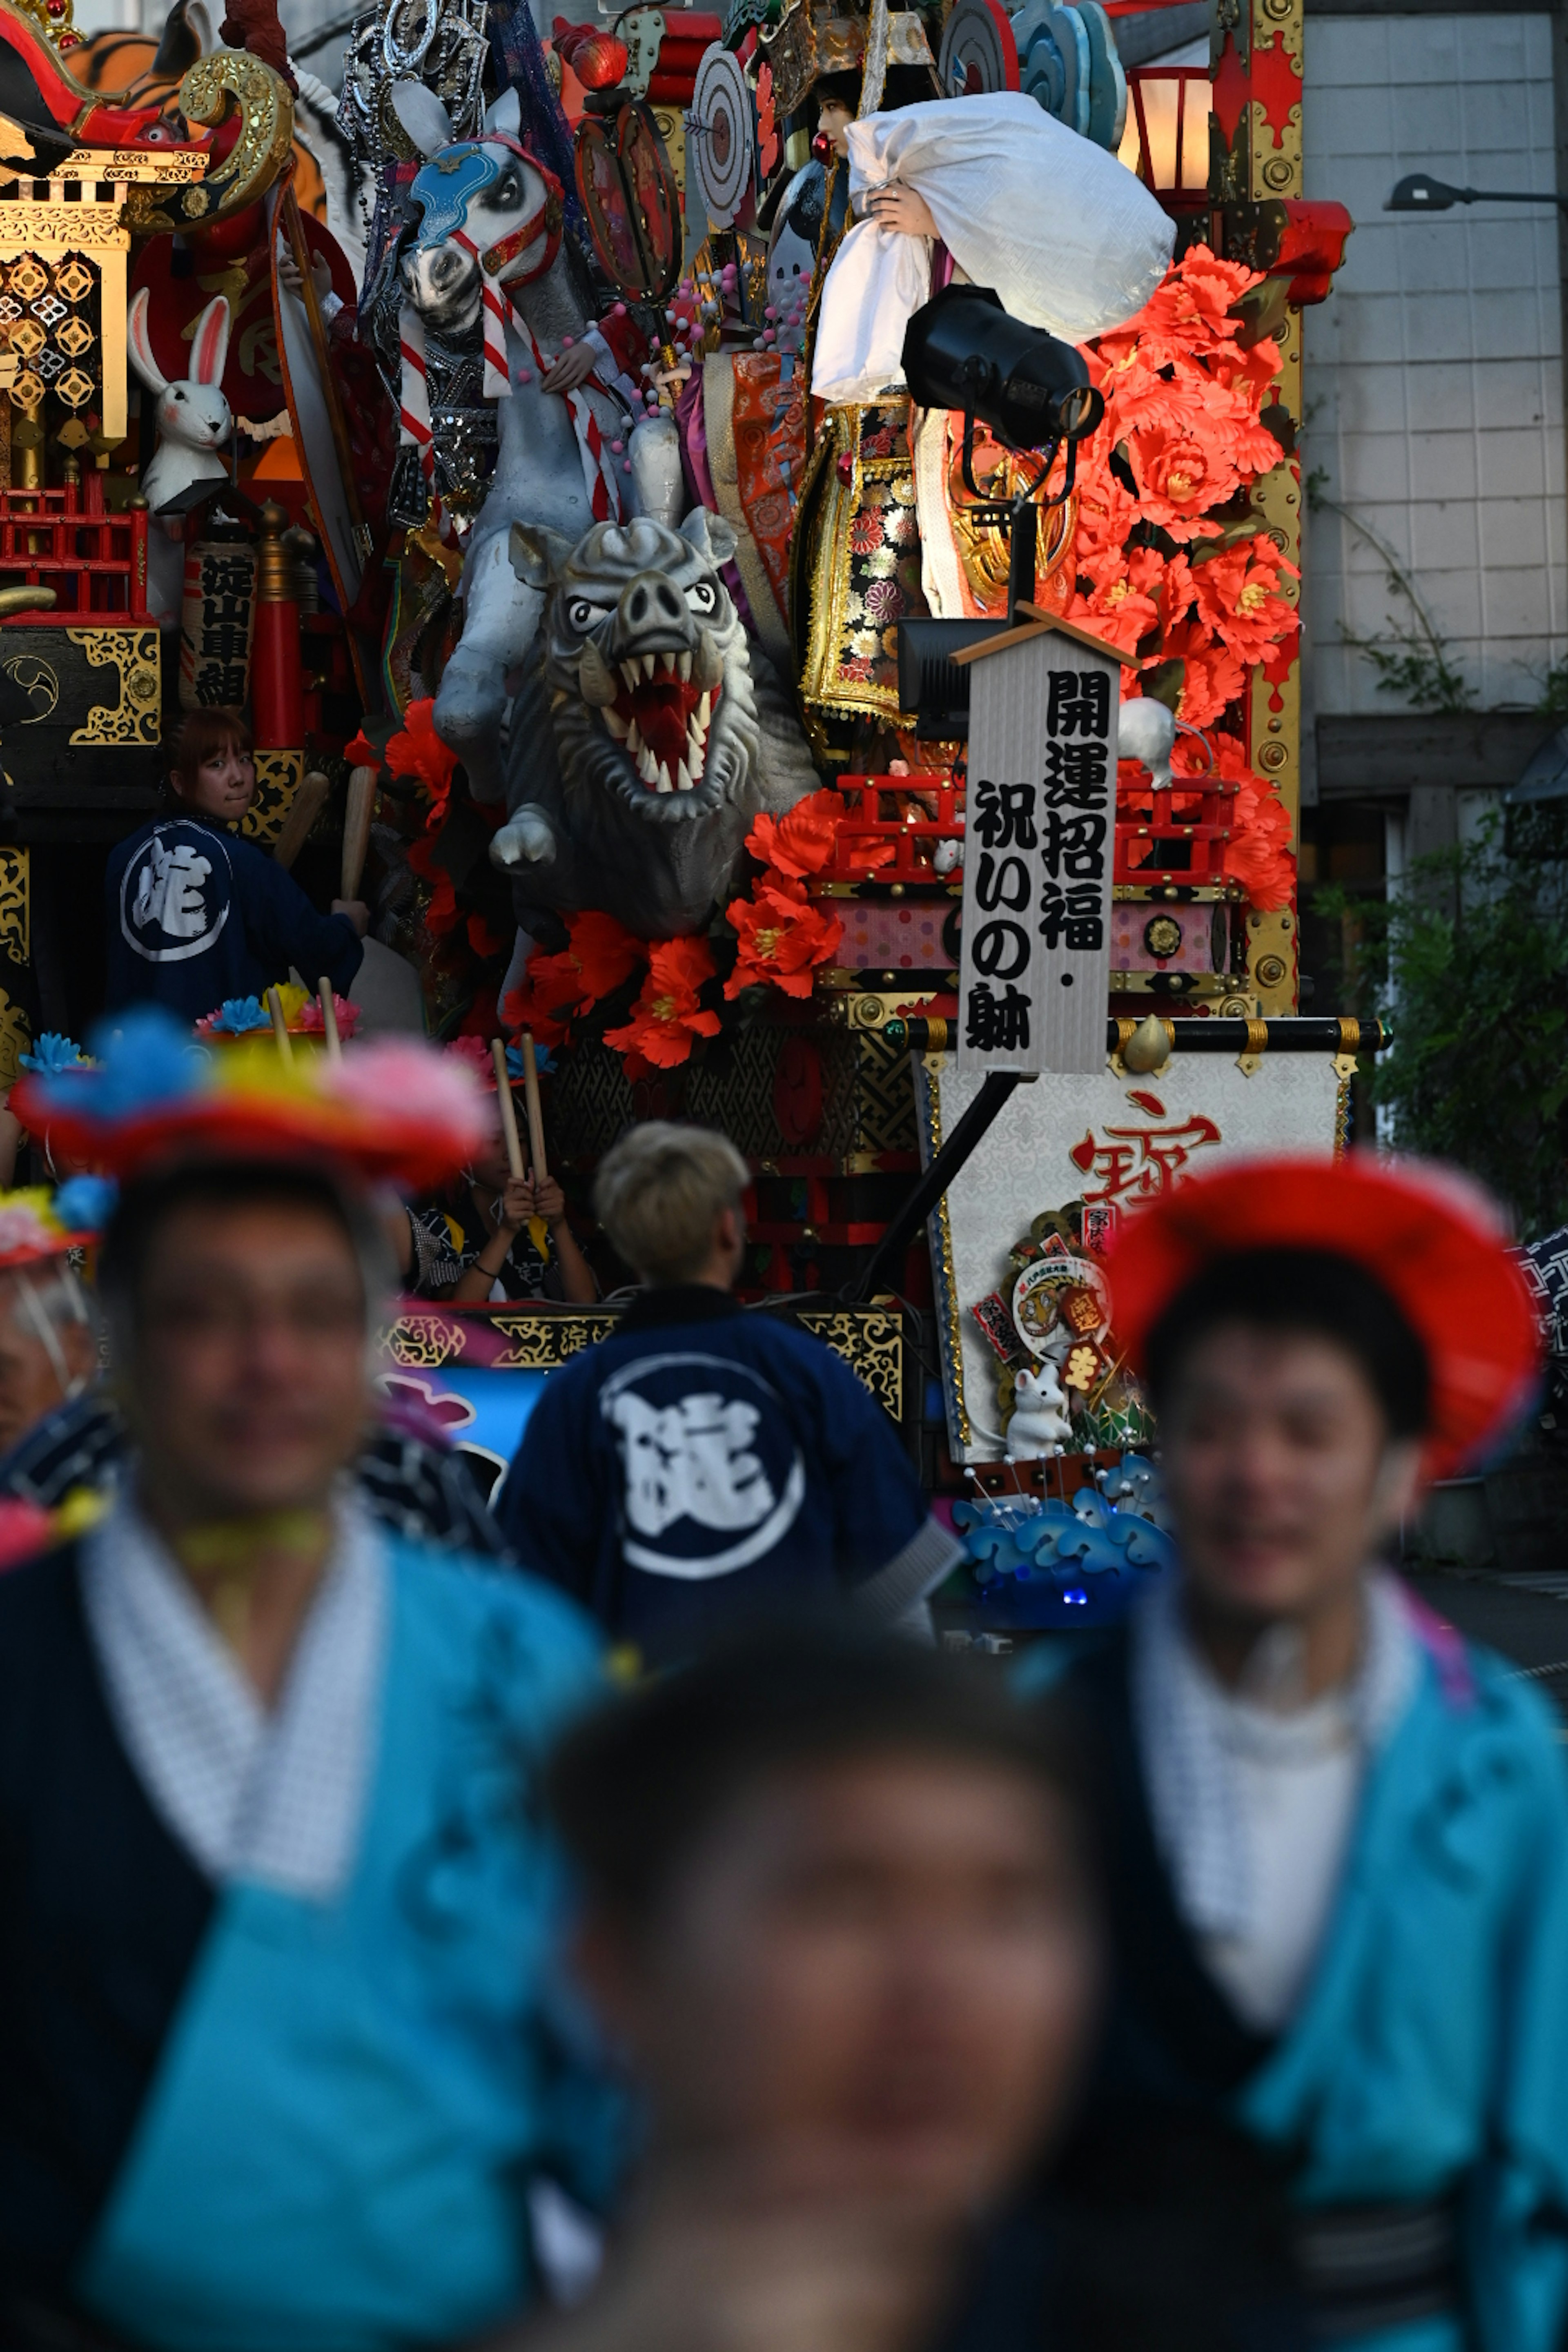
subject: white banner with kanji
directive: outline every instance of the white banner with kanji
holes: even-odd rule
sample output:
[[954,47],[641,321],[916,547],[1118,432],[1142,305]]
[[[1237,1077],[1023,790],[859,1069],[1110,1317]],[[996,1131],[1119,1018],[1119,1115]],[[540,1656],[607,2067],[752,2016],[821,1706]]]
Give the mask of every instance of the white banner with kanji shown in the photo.
[[[1103,1243],[1119,1219],[1132,1217],[1185,1179],[1237,1153],[1319,1150],[1328,1161],[1334,1150],[1341,1081],[1331,1055],[1265,1053],[1252,1076],[1227,1055],[1178,1052],[1152,1078],[1119,1076],[1108,1066],[1093,1076],[1048,1074],[1018,1086],[952,1184],[930,1228],[950,1449],[955,1461],[995,1459],[1003,1448],[985,1425],[994,1421],[995,1358],[973,1310],[995,1292],[1005,1275],[1009,1252],[1041,1213],[1084,1202],[1088,1224]],[[915,1061],[922,1162],[928,1162],[979,1092],[984,1073],[960,1070],[952,1055],[932,1055]]]

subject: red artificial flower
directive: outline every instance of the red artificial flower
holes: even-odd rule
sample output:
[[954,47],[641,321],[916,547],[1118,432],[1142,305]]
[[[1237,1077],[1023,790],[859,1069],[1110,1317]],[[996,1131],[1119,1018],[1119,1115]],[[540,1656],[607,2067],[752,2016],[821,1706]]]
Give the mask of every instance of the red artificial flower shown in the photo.
[[694,1038],[716,1035],[721,1024],[717,1013],[701,1009],[698,991],[716,973],[711,950],[705,938],[681,938],[657,943],[651,950],[649,972],[626,1026],[605,1032],[605,1042],[626,1055],[629,1074],[635,1062],[663,1068],[675,1068],[689,1060]]
[[434,698],[426,697],[411,702],[405,714],[403,730],[389,740],[384,756],[385,763],[395,776],[418,778],[438,805],[448,796],[458,757],[437,734],[433,719]]
[[362,728],[344,747],[343,757],[350,767],[370,766],[379,769],[382,764],[382,755],[365,736]]
[[821,909],[808,898],[803,884],[770,877],[760,884],[752,899],[736,898],[725,910],[741,943],[736,964],[723,989],[726,999],[732,1000],[746,987],[767,982],[796,999],[811,995],[815,969],[832,961],[843,937],[843,923],[837,916]]
[[1193,566],[1193,577],[1197,614],[1209,629],[1246,663],[1260,662],[1296,625],[1295,610],[1279,592],[1280,571],[1296,573],[1266,534],[1255,534]]
[[648,956],[648,943],[626,929],[612,914],[592,909],[569,917],[570,956],[581,974],[582,991],[579,1004],[590,1004],[613,994]]
[[[1223,867],[1226,878],[1239,882],[1247,888],[1249,905],[1257,911],[1269,911],[1289,905],[1294,893],[1295,860],[1290,846],[1290,821],[1272,784],[1251,770],[1241,745],[1232,734],[1216,733],[1209,739],[1217,776],[1238,786],[1237,795],[1228,803],[1231,838],[1225,847]],[[1205,762],[1201,749],[1189,739],[1179,739],[1172,761],[1175,772],[1198,778]]]
[[763,813],[756,818],[746,841],[747,849],[759,862],[796,881],[819,872],[833,859],[839,824],[847,814],[843,796],[830,787],[807,794],[780,819]]
[[406,850],[406,862],[411,871],[432,885],[432,895],[424,911],[424,926],[433,940],[440,940],[457,926],[458,914],[454,880],[448,869],[436,859],[435,851],[440,835],[438,828],[422,834]]
[[569,947],[555,953],[536,950],[529,959],[522,982],[505,998],[501,1013],[511,1029],[531,1028],[542,1043],[556,1044],[565,1038],[569,1020],[614,992],[647,956],[647,944],[625,929],[612,915],[597,910],[587,910],[568,918]]

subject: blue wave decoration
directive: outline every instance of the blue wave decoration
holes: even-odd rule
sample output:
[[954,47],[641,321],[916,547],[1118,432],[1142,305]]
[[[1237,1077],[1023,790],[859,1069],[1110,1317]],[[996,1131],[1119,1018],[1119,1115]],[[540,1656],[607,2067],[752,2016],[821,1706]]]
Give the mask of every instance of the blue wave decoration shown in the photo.
[[965,1562],[941,1597],[945,1606],[956,1603],[984,1625],[1076,1626],[1116,1622],[1151,1581],[1174,1570],[1175,1550],[1157,1467],[1144,1456],[1127,1455],[1116,1468],[1100,1474],[1097,1486],[1081,1488],[1072,1500],[963,1501],[953,1506],[953,1523],[964,1545]]

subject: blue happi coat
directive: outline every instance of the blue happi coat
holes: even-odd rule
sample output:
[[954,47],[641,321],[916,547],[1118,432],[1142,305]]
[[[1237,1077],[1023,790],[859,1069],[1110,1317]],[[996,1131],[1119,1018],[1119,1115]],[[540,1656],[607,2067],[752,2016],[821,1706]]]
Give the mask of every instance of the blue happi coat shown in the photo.
[[[1560,2352],[1568,2290],[1568,1792],[1558,1725],[1534,1690],[1500,1662],[1416,1612],[1419,1666],[1405,1711],[1368,1767],[1341,1883],[1318,1958],[1297,2015],[1215,2107],[1289,2161],[1292,2200],[1310,2209],[1421,2208],[1457,2200],[1465,2312],[1335,2338],[1358,2352]],[[1158,2013],[1163,1962],[1147,1950],[1121,1969],[1121,2013],[1110,2033],[1123,2094],[1179,2104],[1192,2095],[1180,2040]],[[1123,1640],[1068,1675],[1102,1718],[1121,1715],[1121,1744],[1131,1757]],[[1040,1660],[1024,1676],[1037,1685],[1047,1677]]]
[[392,1542],[374,1753],[353,1860],[336,1893],[314,1900],[241,1877],[216,1885],[203,1876],[148,1801],[118,1731],[86,1624],[76,1553],[60,1551],[0,1579],[0,2304],[86,2312],[116,2337],[173,2352],[372,2352],[467,2339],[527,2305],[533,2292],[529,2184],[548,2178],[589,2206],[605,2202],[618,2175],[624,2113],[560,1987],[562,1872],[540,1816],[538,1768],[555,1728],[599,1688],[596,1639],[569,1603],[530,1580]]

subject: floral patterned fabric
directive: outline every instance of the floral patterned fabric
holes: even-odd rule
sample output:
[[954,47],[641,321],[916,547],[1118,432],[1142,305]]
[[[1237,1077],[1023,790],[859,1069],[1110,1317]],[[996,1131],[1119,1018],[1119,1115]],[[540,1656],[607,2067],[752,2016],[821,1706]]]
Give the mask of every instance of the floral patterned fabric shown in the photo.
[[900,715],[898,690],[898,624],[930,613],[921,582],[921,548],[910,437],[910,401],[906,394],[888,401],[826,411],[806,549],[805,592],[810,599],[800,688],[805,701],[819,711],[862,714],[896,722]]

